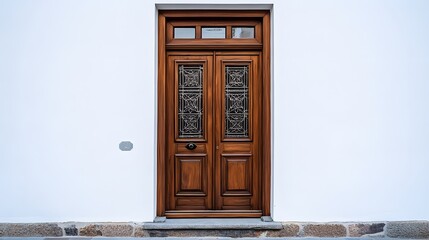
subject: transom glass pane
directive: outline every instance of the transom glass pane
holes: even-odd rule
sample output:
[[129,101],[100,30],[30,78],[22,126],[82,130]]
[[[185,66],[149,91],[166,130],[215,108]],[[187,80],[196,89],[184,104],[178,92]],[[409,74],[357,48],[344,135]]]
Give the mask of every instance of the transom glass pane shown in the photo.
[[225,69],[225,138],[244,138],[249,136],[249,122],[248,118],[249,108],[249,99],[248,95],[249,87],[248,66],[226,66]]
[[254,27],[232,27],[232,38],[254,38]]
[[194,39],[195,37],[195,28],[193,27],[175,27],[174,30],[174,38],[179,39]]
[[179,138],[202,138],[203,136],[203,69],[202,65],[179,65],[178,96],[178,122]]
[[202,38],[224,38],[226,37],[225,32],[226,34],[226,28],[224,27],[203,27],[202,30]]

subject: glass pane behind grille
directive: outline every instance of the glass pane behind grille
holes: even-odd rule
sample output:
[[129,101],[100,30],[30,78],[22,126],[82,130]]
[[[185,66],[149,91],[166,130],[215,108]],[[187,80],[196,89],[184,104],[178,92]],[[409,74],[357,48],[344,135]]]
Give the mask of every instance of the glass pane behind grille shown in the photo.
[[179,65],[178,95],[178,122],[179,138],[202,138],[204,129],[203,128],[203,67],[200,65]]
[[248,95],[249,85],[248,70],[248,66],[226,66],[225,71],[225,138],[245,138],[249,136],[249,131],[248,108],[249,104]]

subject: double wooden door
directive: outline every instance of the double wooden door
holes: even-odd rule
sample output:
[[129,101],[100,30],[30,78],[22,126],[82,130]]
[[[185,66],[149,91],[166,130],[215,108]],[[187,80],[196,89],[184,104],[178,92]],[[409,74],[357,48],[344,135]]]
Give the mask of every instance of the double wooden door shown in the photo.
[[167,106],[166,116],[167,124],[166,201],[166,217],[258,217],[262,215],[261,206],[261,139],[261,79],[260,52],[246,52],[167,52],[166,96]]

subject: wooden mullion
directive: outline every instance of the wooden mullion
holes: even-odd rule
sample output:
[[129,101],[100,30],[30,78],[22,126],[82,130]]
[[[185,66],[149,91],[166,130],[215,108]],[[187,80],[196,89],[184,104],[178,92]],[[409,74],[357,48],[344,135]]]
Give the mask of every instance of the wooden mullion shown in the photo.
[[196,31],[196,39],[201,39],[202,38],[201,35],[202,28],[201,30],[201,25],[197,25],[196,27],[195,25]]
[[227,25],[229,26],[226,26],[226,39],[231,39],[232,37],[232,29],[231,25]]

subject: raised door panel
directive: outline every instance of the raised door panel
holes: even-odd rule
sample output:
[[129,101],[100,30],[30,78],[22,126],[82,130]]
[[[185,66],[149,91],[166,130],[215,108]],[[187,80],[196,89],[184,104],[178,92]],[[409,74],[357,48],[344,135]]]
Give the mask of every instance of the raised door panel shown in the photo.
[[222,196],[248,196],[252,194],[251,186],[252,182],[252,176],[251,155],[234,155],[222,154],[222,161],[221,178],[223,179],[222,184]]
[[176,197],[175,205],[177,210],[202,210],[206,209],[207,203],[207,184],[208,178],[206,160],[207,159],[205,154],[199,154],[190,155],[176,154],[175,179],[175,199]]
[[206,196],[207,192],[207,176],[206,155],[204,154],[200,155],[194,154],[196,155],[176,155],[175,178],[176,188],[175,190],[176,196],[182,196],[193,195]]

